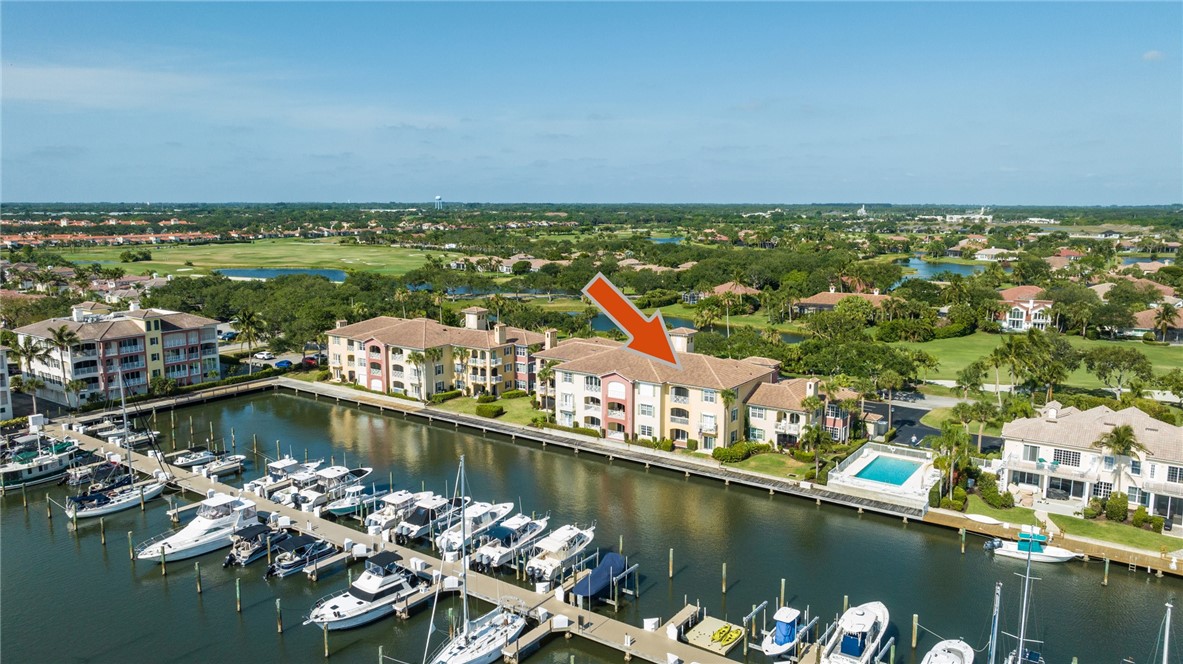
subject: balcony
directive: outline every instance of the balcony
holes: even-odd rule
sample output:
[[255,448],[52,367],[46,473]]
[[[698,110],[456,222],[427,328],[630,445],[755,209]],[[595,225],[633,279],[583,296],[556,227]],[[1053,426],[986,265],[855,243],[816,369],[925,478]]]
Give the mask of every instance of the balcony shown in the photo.
[[1056,462],[1022,460],[1014,456],[1010,456],[1005,459],[1005,468],[1028,472],[1045,473],[1063,477],[1078,478],[1085,478],[1095,475],[1096,471],[1095,464],[1085,468],[1070,467]]
[[791,423],[787,420],[781,420],[775,424],[775,432],[796,435],[800,433],[801,424],[797,423]]
[[145,363],[142,359],[138,359],[136,362],[128,363],[121,363],[120,367],[120,371],[125,371],[138,369],[144,367]]
[[673,424],[688,425],[689,423],[689,417],[671,416],[669,421]]
[[625,409],[617,409],[609,408],[607,412],[607,418],[614,419],[623,420],[627,417]]
[[1164,482],[1146,481],[1141,483],[1141,487],[1142,491],[1157,494],[1169,495],[1183,498],[1183,484],[1172,482]]
[[144,346],[141,344],[131,346],[119,346],[118,353],[121,354],[125,354],[142,353],[144,350]]
[[689,404],[689,395],[672,395],[671,398],[671,402],[677,404]]
[[91,366],[89,367],[79,368],[75,368],[73,375],[76,379],[77,378],[85,376],[97,375],[98,371],[98,366]]
[[92,359],[98,357],[98,350],[93,348],[89,350],[76,350],[72,352],[72,355],[75,360],[82,359]]
[[[188,377],[191,374],[187,371],[170,371],[165,374],[168,379],[176,379]],[[199,372],[193,375],[200,375]]]
[[377,360],[382,358],[382,354],[379,352],[370,351],[367,356],[371,359]]
[[371,368],[369,371],[369,375],[372,376],[380,376],[381,374],[381,369]]
[[393,379],[403,379],[405,375],[403,371],[395,371],[391,373],[392,380]]
[[717,431],[717,424],[712,422],[710,423],[702,422],[704,423],[700,423],[699,428],[700,433],[711,434],[715,434]]
[[163,346],[165,348],[173,348],[186,346],[187,342],[185,338],[181,337],[177,338],[165,338]]

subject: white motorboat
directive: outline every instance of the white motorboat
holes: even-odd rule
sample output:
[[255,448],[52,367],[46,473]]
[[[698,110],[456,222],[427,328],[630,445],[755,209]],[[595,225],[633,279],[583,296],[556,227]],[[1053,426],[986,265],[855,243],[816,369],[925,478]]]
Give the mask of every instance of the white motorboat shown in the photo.
[[295,472],[312,472],[322,464],[323,460],[302,463],[290,456],[286,456],[278,460],[268,463],[266,474],[247,483],[244,487],[244,491],[262,497],[267,497],[275,490],[282,487],[283,483]]
[[170,464],[182,468],[188,468],[210,463],[216,460],[217,456],[211,451],[202,447],[192,448],[185,453],[175,458]]
[[66,474],[75,458],[79,455],[79,447],[73,439],[69,438],[44,442],[39,439],[35,449],[18,452],[6,463],[0,466],[0,485],[6,490],[16,489],[25,486],[33,486],[57,481]]
[[362,467],[351,469],[344,466],[331,466],[324,469],[316,471],[320,491],[326,495],[330,501],[343,497],[347,488],[358,484],[372,473],[372,469]]
[[400,557],[397,553],[382,551],[368,558],[365,563],[365,570],[347,590],[327,597],[316,602],[304,624],[324,625],[330,630],[348,629],[364,625],[394,613],[395,605],[418,591],[418,583],[411,573],[399,564]]
[[445,531],[436,536],[435,541],[437,548],[442,552],[459,551],[478,539],[480,535],[487,531],[507,516],[513,509],[513,503],[492,504],[485,502],[475,502],[463,508],[463,517],[460,523],[455,524]]
[[575,525],[568,524],[562,527],[537,542],[530,558],[526,565],[526,577],[535,582],[554,581],[561,573],[564,566],[590,545],[594,537],[595,525],[583,530]]
[[[491,664],[501,657],[502,650],[522,632],[526,624],[525,617],[498,607],[472,621],[469,617],[469,598],[467,590],[467,566],[462,565],[460,578],[462,597],[462,619],[458,631],[432,659],[432,664]],[[460,529],[457,534],[456,547],[461,550],[465,542],[469,541],[468,525],[473,523],[467,503],[461,502]],[[464,457],[461,456],[455,493],[462,494],[466,486],[464,470]],[[485,504],[482,513],[497,510],[494,506]],[[506,514],[512,509],[512,504],[507,504]]]
[[774,614],[774,628],[765,632],[761,645],[761,651],[766,655],[771,657],[790,656],[797,656],[797,647],[802,638],[805,624],[804,616],[800,610],[786,606],[781,606]]
[[367,493],[364,486],[357,484],[346,488],[342,497],[325,505],[324,511],[338,517],[354,514],[361,510],[370,510],[381,501],[382,496]]
[[975,653],[974,649],[962,640],[944,640],[937,643],[924,657],[921,664],[972,664]]
[[224,562],[223,567],[228,567],[232,565],[245,566],[264,557],[290,536],[289,530],[277,530],[268,525],[259,523],[248,526],[233,533],[231,549]]
[[417,502],[436,495],[432,492],[428,491],[413,493],[406,490],[400,490],[384,495],[380,501],[381,507],[366,517],[364,522],[368,533],[372,535],[379,535],[394,527],[410,514]]
[[484,542],[471,557],[471,564],[476,571],[488,571],[512,562],[517,554],[546,531],[550,515],[535,520],[526,515],[519,513],[488,530],[484,537]]
[[156,479],[137,485],[127,485],[109,491],[85,494],[81,496],[70,497],[65,509],[67,516],[78,519],[98,517],[137,507],[142,503],[160,497],[166,486],[164,481]]
[[299,501],[298,494],[305,489],[311,489],[315,493],[319,493],[318,476],[314,471],[298,470],[288,476],[283,487],[271,493],[269,497],[273,502],[292,507],[298,507]]
[[246,455],[236,454],[231,455],[224,455],[198,468],[198,470],[209,476],[217,475],[222,476],[241,472],[247,459]]
[[1065,562],[1079,558],[1082,555],[1060,547],[1047,545],[1048,538],[1042,534],[1022,533],[1019,541],[1007,541],[996,538],[986,542],[984,546],[986,550],[991,551],[996,555],[1022,560],[1027,560],[1029,556],[1031,561],[1053,563]]
[[307,535],[300,535],[289,537],[278,545],[278,553],[266,573],[266,577],[276,576],[282,578],[298,572],[320,560],[328,557],[336,553],[336,548],[329,542]]
[[216,493],[200,503],[195,519],[179,531],[166,533],[140,545],[136,551],[136,558],[142,560],[160,560],[163,552],[166,560],[182,560],[230,546],[233,533],[245,527],[259,522],[255,502],[229,495]]
[[467,497],[448,499],[436,495],[417,502],[411,513],[394,528],[395,541],[402,544],[430,535],[441,526],[466,503],[471,499]]
[[885,605],[880,602],[871,602],[850,608],[841,616],[833,633],[822,649],[821,664],[868,664],[873,661],[889,622],[889,614]]

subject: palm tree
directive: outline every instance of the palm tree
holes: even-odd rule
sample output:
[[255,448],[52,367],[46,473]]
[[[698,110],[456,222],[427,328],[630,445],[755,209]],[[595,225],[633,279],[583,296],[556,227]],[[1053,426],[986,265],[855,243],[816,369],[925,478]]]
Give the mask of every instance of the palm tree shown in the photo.
[[[254,310],[250,308],[239,309],[235,324],[239,335],[239,340],[247,346],[248,355],[252,355],[253,347],[262,340],[265,323],[260,315]],[[248,358],[248,376],[253,370],[253,365]]]
[[965,432],[968,434],[969,428],[969,422],[974,420],[974,412],[973,405],[967,402],[959,402],[953,406],[950,412],[952,418],[961,423]]
[[431,388],[435,385],[427,376],[434,376],[434,366],[443,358],[444,352],[443,347],[438,346],[425,349],[423,353],[425,361],[431,365],[432,370],[432,374],[427,374],[425,368],[424,393],[424,399],[428,398],[431,393]]
[[[67,398],[67,404],[71,409],[76,410],[80,405],[77,401],[77,397],[86,386],[86,382],[78,379],[74,379],[66,382],[63,386],[63,389]],[[75,397],[72,404],[71,396]]]
[[707,306],[699,308],[695,315],[694,322],[695,326],[700,329],[706,329],[711,327],[718,321],[718,310],[713,307]]
[[16,391],[28,394],[32,397],[33,412],[38,413],[37,402],[37,390],[44,388],[45,384],[43,380],[30,374],[30,375],[15,376],[10,381],[10,388]]
[[762,331],[761,336],[764,341],[774,344],[779,344],[782,340],[780,332],[770,325],[768,326]]
[[738,301],[738,295],[732,291],[725,291],[720,297],[720,301],[724,306],[726,321],[726,335],[728,339],[730,336],[730,310]]
[[999,410],[990,402],[983,400],[978,400],[972,404],[973,420],[978,422],[977,447],[979,454],[982,452],[982,441],[984,429],[988,423],[996,421],[999,416]]
[[[728,389],[720,391],[720,396],[727,412],[724,415],[724,425],[721,430],[725,431],[730,420],[730,412],[739,397],[734,390]],[[740,432],[744,434],[744,438],[746,438],[746,432]]]
[[1020,336],[1005,336],[1001,345],[994,350],[1009,368],[1012,392],[1016,384],[1019,371],[1026,361],[1028,350],[1027,346],[1028,340]]
[[550,383],[554,375],[554,367],[559,363],[555,360],[544,360],[542,365],[535,375],[538,382],[537,389],[538,400],[542,408],[549,408],[545,400],[549,397]]
[[1005,365],[1005,361],[997,349],[982,360],[986,365],[994,369],[995,375],[995,391],[998,408],[1002,408],[1002,402],[1000,384],[1000,368]]
[[23,340],[18,344],[12,347],[10,352],[17,358],[18,365],[22,367],[22,371],[30,375],[33,375],[32,365],[38,362],[43,362],[48,359],[50,352],[50,348],[38,340],[30,336],[25,336]]
[[1168,329],[1173,326],[1175,321],[1179,314],[1179,310],[1165,302],[1159,305],[1154,316],[1154,327],[1161,332],[1161,341],[1165,342]]
[[486,301],[489,307],[493,309],[495,312],[498,322],[502,322],[501,309],[507,303],[507,299],[499,293],[494,293],[488,297]]
[[947,467],[949,472],[949,499],[953,497],[954,481],[954,475],[958,462],[965,462],[966,456],[965,449],[968,445],[969,441],[968,433],[959,429],[951,423],[946,422],[941,434],[932,440],[933,448],[943,453],[941,458],[936,460]]
[[439,322],[443,323],[444,315],[444,304],[446,300],[446,294],[442,291],[435,291],[432,296],[432,304],[440,308]]
[[888,430],[892,429],[893,425],[893,410],[891,402],[893,398],[894,391],[903,387],[904,383],[904,378],[896,371],[889,369],[882,372],[878,378],[878,384],[880,388],[888,390],[888,401],[887,405],[888,413]]
[[1144,453],[1148,450],[1137,438],[1131,425],[1119,425],[1093,442],[1092,446],[1099,449],[1106,450],[1115,457],[1116,491],[1121,492],[1121,466],[1125,465],[1135,453]]
[[50,335],[49,343],[58,350],[59,360],[62,366],[63,375],[65,375],[68,358],[66,354],[73,346],[81,342],[81,339],[76,331],[64,324],[56,328],[50,328]]
[[820,454],[822,449],[828,445],[831,439],[828,433],[821,423],[812,423],[803,428],[798,438],[798,444],[811,450],[815,458],[815,479],[820,473]]
[[420,386],[425,386],[426,382],[425,363],[427,359],[425,352],[413,351],[407,355],[407,361],[412,364],[417,366],[419,370],[419,378]]
[[401,305],[402,313],[404,320],[407,316],[406,304],[410,296],[410,291],[404,287],[399,287],[394,290],[392,297],[393,301]]

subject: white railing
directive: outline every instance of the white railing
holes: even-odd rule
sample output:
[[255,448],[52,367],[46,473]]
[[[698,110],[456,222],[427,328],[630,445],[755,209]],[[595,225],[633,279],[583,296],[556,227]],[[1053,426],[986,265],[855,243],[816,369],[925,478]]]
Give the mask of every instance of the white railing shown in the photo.
[[93,375],[98,373],[98,367],[86,367],[84,368],[75,368],[73,373],[74,377],[77,377]]
[[705,433],[717,433],[717,424],[713,423],[700,423],[699,427],[699,431]]
[[143,352],[144,350],[144,345],[137,345],[135,346],[120,346],[118,350],[118,354],[129,354]]
[[792,424],[786,420],[775,423],[775,430],[780,433],[793,434],[799,433],[801,424]]
[[674,395],[670,397],[672,403],[681,404],[689,404],[689,396]]
[[404,378],[404,374],[405,375],[403,371],[395,371],[391,373],[392,378],[400,379]]
[[184,338],[174,339],[166,338],[164,344],[164,348],[172,348],[186,346],[187,342]]
[[689,425],[689,417],[684,417],[670,416],[670,422],[674,424]]
[[626,419],[626,411],[623,409],[609,409],[607,412],[607,417],[615,419]]

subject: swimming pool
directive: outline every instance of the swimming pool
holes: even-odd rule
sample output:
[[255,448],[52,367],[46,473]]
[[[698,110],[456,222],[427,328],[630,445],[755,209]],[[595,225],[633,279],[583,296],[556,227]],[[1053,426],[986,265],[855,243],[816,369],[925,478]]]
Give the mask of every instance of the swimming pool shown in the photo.
[[922,466],[920,462],[888,456],[880,455],[875,458],[859,471],[854,477],[887,484],[901,486]]

